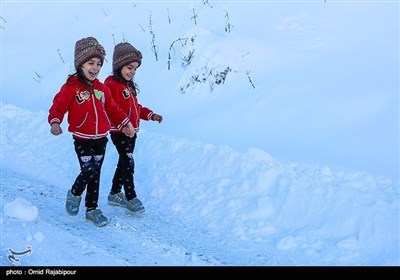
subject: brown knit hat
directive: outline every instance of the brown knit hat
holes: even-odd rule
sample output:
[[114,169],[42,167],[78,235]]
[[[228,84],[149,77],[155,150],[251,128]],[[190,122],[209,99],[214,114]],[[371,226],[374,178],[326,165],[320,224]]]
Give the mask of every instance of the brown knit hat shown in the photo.
[[114,48],[113,59],[113,72],[114,72],[120,69],[124,66],[132,62],[138,62],[140,67],[142,58],[142,53],[134,47],[129,43],[125,42],[117,44]]
[[76,70],[77,69],[83,64],[89,60],[95,57],[99,58],[100,59],[102,64],[103,64],[106,53],[102,45],[100,45],[98,41],[93,37],[89,37],[78,40],[75,45],[75,51],[74,58],[75,56],[74,62]]

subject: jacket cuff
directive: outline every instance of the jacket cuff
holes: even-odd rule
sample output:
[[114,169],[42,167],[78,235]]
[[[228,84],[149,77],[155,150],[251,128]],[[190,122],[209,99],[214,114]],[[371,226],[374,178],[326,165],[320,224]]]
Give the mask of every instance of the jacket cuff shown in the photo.
[[61,124],[61,123],[60,119],[56,118],[54,118],[50,120],[49,123],[51,126],[54,122],[55,123]]

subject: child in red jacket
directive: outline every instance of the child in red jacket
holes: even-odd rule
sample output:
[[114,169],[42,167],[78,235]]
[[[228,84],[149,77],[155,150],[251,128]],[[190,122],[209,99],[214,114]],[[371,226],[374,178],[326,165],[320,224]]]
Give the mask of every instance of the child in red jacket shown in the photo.
[[[109,87],[114,99],[127,114],[134,127],[135,131],[139,132],[140,119],[156,121],[161,123],[164,118],[160,115],[156,114],[150,109],[139,104],[137,97],[137,87],[133,79],[137,69],[141,65],[142,55],[140,51],[127,42],[116,44],[114,49],[113,58],[113,75],[107,77],[104,83]],[[137,197],[134,181],[134,167],[135,167],[133,155],[137,133],[131,138],[123,134],[120,128],[114,124],[111,129],[111,139],[117,150],[119,157],[116,169],[113,177],[111,189],[108,198],[108,203],[111,205],[126,207],[128,213],[133,214],[139,214],[145,211],[143,204]],[[120,192],[124,186],[124,193]]]
[[68,214],[74,216],[78,214],[82,193],[86,190],[85,204],[86,208],[86,219],[98,226],[104,226],[109,222],[98,207],[98,203],[101,167],[103,162],[108,139],[107,136],[111,128],[110,119],[128,138],[134,136],[135,131],[126,113],[122,111],[114,101],[108,88],[102,83],[97,78],[103,64],[105,53],[104,49],[94,37],[87,37],[76,42],[74,61],[76,72],[68,77],[66,82],[55,96],[49,112],[48,121],[51,126],[51,134],[56,135],[62,134],[61,124],[66,113],[68,113],[68,131],[72,133],[75,149],[80,166],[80,172],[71,188],[67,193],[66,210]]

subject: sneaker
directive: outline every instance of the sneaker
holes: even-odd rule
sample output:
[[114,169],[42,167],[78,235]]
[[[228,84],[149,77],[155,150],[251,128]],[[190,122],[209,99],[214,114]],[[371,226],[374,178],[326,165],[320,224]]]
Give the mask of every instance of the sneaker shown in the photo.
[[112,194],[114,195],[109,194],[108,197],[108,204],[111,205],[117,206],[126,207],[127,203],[128,203],[126,199],[124,194],[120,192],[121,193]]
[[100,227],[105,225],[108,224],[108,219],[105,217],[100,209],[95,209],[86,212],[86,219],[89,221],[93,222],[95,225]]
[[72,216],[76,216],[78,214],[79,210],[80,203],[81,199],[81,196],[74,196],[71,191],[72,190],[68,190],[67,195],[66,206],[66,210],[68,214]]
[[126,204],[127,212],[130,214],[140,214],[146,211],[145,210],[145,209],[141,202],[138,198],[134,198],[134,199],[128,201],[127,206]]

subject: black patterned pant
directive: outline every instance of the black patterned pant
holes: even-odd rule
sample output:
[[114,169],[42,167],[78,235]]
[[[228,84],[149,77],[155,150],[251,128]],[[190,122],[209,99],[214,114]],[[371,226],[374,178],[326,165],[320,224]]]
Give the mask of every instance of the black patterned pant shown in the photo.
[[108,140],[107,136],[102,138],[85,140],[79,139],[74,139],[75,152],[76,152],[80,166],[80,173],[77,177],[72,187],[71,192],[75,195],[81,195],[86,189],[85,206],[88,208],[97,208],[98,204],[100,180],[100,173],[104,158]]
[[111,190],[109,194],[113,194],[121,192],[123,186],[124,188],[125,196],[128,201],[136,197],[135,187],[134,182],[134,168],[135,166],[133,154],[135,146],[137,135],[131,138],[121,133],[111,133],[111,137],[112,141],[116,148],[119,155],[117,166],[113,177]]

